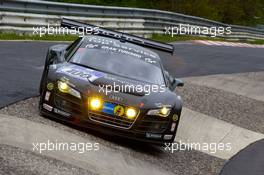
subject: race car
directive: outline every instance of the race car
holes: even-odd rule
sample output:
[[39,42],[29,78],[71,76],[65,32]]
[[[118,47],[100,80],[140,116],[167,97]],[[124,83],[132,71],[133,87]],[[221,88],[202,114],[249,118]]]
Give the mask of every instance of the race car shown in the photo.
[[[62,44],[51,46],[48,50],[39,89],[40,95],[39,110],[42,115],[61,120],[66,121],[78,126],[96,130],[106,134],[114,135],[158,144],[170,143],[174,141],[181,114],[182,106],[182,102],[181,97],[174,92],[177,86],[183,86],[183,82],[179,79],[173,78],[163,69],[162,60],[155,50],[173,53],[173,45],[162,43],[123,33],[101,28],[97,29],[96,33],[79,38],[70,45],[64,45]],[[62,19],[62,27],[91,27],[91,25],[67,19]]]

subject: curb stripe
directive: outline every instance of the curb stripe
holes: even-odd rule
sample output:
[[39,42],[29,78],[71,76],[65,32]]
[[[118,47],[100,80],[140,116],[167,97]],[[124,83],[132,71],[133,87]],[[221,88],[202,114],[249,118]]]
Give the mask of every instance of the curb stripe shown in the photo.
[[[99,144],[99,151],[88,151],[81,154],[76,151],[67,151],[63,150],[55,151],[44,151],[40,154],[54,158],[79,167],[88,170],[97,174],[116,175],[121,175],[125,174],[132,175],[136,174],[139,175],[151,174],[158,175],[162,174],[166,175],[171,173],[161,169],[149,163],[132,157],[128,155],[124,155],[116,150],[111,149],[106,146]],[[46,143],[47,145],[47,140],[54,143],[56,142],[63,143],[95,143],[87,138],[76,135],[69,132],[58,129],[54,127],[11,116],[0,114],[0,144],[5,144],[17,147],[28,150],[34,152],[32,143]]]
[[237,126],[226,122],[203,114],[186,108],[183,108],[182,116],[180,122],[176,138],[175,140],[178,142],[191,143],[199,143],[200,145],[207,144],[215,143],[219,145],[219,143],[224,144],[231,143],[231,150],[217,150],[215,153],[211,150],[197,150],[206,153],[212,156],[224,159],[229,159],[238,152],[250,144],[256,141],[264,138],[264,135],[259,133],[254,132]]
[[264,48],[264,45],[250,44],[246,43],[242,43],[228,42],[217,41],[201,40],[197,40],[193,41],[194,43],[206,45],[220,46],[224,46],[239,47],[257,48]]

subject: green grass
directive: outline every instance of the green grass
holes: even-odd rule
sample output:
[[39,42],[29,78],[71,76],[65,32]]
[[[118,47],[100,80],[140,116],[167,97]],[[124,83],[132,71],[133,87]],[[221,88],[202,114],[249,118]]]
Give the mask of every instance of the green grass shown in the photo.
[[251,41],[247,43],[256,44],[264,44],[264,40],[254,40],[256,41]]
[[[75,35],[45,35],[41,37],[37,35],[21,35],[14,33],[0,33],[0,40],[36,40],[55,41],[73,41],[77,39],[79,37]],[[193,40],[204,40],[223,41],[229,41],[231,40],[226,40],[222,38],[203,37],[193,36],[176,36],[172,37],[168,35],[161,35],[155,34],[150,38],[157,41],[166,42],[184,41]],[[264,40],[256,40],[254,41],[231,41],[234,42],[243,42],[253,44],[264,44]]]
[[0,40],[39,40],[56,41],[73,41],[77,39],[79,37],[75,35],[45,35],[41,37],[37,35],[21,35],[14,33],[0,33]]

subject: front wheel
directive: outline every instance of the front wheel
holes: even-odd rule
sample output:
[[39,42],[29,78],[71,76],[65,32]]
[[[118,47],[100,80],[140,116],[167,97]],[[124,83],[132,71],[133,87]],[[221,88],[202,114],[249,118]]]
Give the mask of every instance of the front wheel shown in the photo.
[[43,89],[40,95],[38,108],[39,110],[39,115],[42,116],[43,116],[42,111],[41,113],[42,109],[43,101],[44,92]]

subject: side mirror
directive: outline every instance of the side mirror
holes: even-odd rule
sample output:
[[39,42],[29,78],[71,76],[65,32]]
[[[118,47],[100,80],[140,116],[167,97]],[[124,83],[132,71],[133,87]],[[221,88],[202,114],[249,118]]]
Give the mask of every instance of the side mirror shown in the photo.
[[49,65],[55,63],[53,62],[57,62],[58,58],[58,54],[52,50],[51,50],[48,56],[47,62],[48,60],[47,64]]
[[47,61],[48,61],[47,64],[50,65],[50,64],[63,62],[65,59],[65,49],[66,49],[68,45],[64,45],[60,44],[59,45],[55,45],[50,48],[49,51]]
[[182,87],[184,86],[184,82],[180,79],[176,79],[176,77],[174,80],[177,86]]
[[183,87],[184,86],[184,82],[182,80],[175,78],[174,77],[172,84],[171,83],[173,91],[176,87]]

